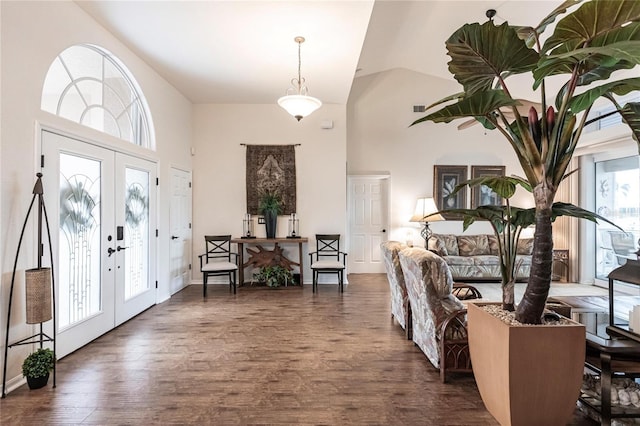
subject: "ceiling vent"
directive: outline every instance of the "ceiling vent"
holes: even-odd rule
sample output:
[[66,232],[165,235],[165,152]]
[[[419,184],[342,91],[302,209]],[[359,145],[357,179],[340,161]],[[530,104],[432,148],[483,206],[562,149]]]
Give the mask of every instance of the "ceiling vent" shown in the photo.
[[421,113],[426,111],[426,109],[425,105],[414,105],[413,108],[413,112],[416,113]]

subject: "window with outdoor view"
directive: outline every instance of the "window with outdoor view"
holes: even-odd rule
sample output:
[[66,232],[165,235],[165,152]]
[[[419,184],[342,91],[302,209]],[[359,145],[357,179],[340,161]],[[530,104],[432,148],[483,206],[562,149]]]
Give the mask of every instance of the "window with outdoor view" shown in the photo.
[[595,162],[595,185],[596,212],[622,228],[622,231],[605,222],[598,222],[596,236],[596,277],[605,280],[610,271],[625,263],[629,259],[636,259],[635,253],[638,248],[638,241],[640,237],[640,155],[622,158]]

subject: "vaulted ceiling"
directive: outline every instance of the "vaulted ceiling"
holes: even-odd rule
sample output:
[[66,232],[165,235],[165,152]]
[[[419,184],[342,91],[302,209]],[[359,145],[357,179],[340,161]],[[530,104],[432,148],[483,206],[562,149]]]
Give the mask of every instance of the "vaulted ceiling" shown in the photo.
[[484,22],[486,9],[497,9],[496,23],[506,20],[513,24],[536,24],[561,1],[502,0],[432,1],[359,0],[237,1],[77,1],[78,4],[194,103],[226,103],[257,104],[272,103],[286,92],[292,78],[297,75],[298,52],[294,37],[303,35],[307,40],[302,45],[302,76],[306,79],[310,94],[327,103],[346,104],[353,78],[396,68],[404,68],[449,79],[444,42],[453,31],[466,22]]

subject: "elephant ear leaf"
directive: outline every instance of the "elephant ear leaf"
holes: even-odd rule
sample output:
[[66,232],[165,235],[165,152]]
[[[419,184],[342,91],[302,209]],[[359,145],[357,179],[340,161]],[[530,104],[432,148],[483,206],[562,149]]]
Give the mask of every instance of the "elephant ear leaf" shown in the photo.
[[554,222],[557,217],[564,216],[573,217],[581,219],[585,219],[595,223],[599,221],[607,223],[623,231],[624,231],[621,227],[604,217],[596,213],[587,210],[569,203],[555,202],[552,206],[552,219]]
[[578,4],[583,0],[566,0],[542,20],[536,28],[528,27],[517,27],[516,29],[520,38],[524,40],[529,48],[533,48],[536,43],[536,34],[541,34],[546,30],[547,26],[551,25],[559,15],[563,14],[571,7]]
[[623,96],[633,91],[640,91],[640,78],[631,78],[607,83],[589,90],[574,97],[570,102],[571,111],[576,114],[592,106],[595,101],[602,96],[615,94],[619,96]]
[[489,21],[483,24],[466,24],[454,33],[446,42],[447,53],[452,59],[448,64],[449,70],[457,81],[464,87],[464,91],[469,94],[490,90],[496,78],[507,72],[511,74],[523,73],[533,70],[539,59],[539,55],[535,50],[529,49],[524,41],[519,38],[515,29],[506,23],[496,27],[493,22]]
[[534,74],[535,80],[534,89],[538,87],[543,78],[550,75],[572,73],[576,64],[580,62],[577,85],[586,85],[599,80],[606,80],[616,70],[633,68],[638,62],[638,53],[633,42],[639,41],[640,35],[640,2],[616,0],[586,2],[578,10],[559,21],[553,34],[545,43],[542,49],[542,58]]
[[466,97],[458,102],[444,107],[412,123],[414,125],[424,121],[443,122],[447,123],[459,118],[475,117],[479,118],[484,117],[503,106],[513,106],[518,104],[518,101],[511,98],[500,90],[489,90],[485,92],[480,92],[470,96]]
[[636,102],[637,103],[629,103],[625,105],[623,109],[619,111],[622,116],[622,120],[630,127],[632,132],[632,136],[638,144],[639,151],[640,153],[640,103]]
[[597,37],[602,37],[614,32],[618,31],[630,22],[637,22],[640,18],[640,2],[621,0],[609,0],[605,1],[592,1],[584,3],[578,10],[559,21],[552,36],[545,42],[541,52],[546,53],[558,47],[565,53],[569,51],[582,47]]
[[454,188],[453,194],[454,194],[467,186],[472,187],[483,185],[488,187],[499,196],[505,199],[509,199],[514,195],[518,185],[522,186],[525,189],[530,192],[532,191],[531,185],[525,180],[516,176],[484,176],[472,179],[471,179],[461,183]]

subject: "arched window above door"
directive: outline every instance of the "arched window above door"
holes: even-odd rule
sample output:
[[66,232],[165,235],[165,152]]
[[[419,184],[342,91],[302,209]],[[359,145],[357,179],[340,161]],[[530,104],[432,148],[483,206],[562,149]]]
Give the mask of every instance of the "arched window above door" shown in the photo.
[[44,82],[40,109],[140,146],[153,149],[153,128],[150,114],[145,99],[134,78],[124,65],[115,57],[104,49],[90,45],[76,45],[68,48],[58,55],[49,68]]

